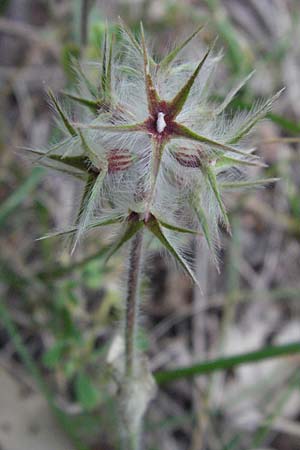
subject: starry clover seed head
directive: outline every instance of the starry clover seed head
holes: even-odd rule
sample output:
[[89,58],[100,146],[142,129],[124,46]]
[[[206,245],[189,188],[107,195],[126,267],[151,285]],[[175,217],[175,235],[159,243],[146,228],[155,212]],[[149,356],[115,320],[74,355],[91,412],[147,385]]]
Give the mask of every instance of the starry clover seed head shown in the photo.
[[191,277],[195,278],[188,252],[188,236],[195,235],[205,240],[217,264],[216,250],[220,243],[218,229],[221,222],[229,232],[230,226],[222,194],[228,190],[260,185],[274,180],[245,181],[245,167],[262,165],[244,140],[255,124],[268,112],[279,93],[269,100],[259,103],[249,112],[242,112],[233,117],[226,114],[228,105],[252,74],[230,91],[226,98],[219,104],[210,101],[213,74],[220,57],[209,50],[200,56],[199,61],[184,60],[184,48],[198,35],[200,28],[157,63],[147,49],[142,24],[139,41],[125,25],[121,23],[118,44],[106,31],[102,50],[101,63],[93,66],[95,76],[92,82],[78,62],[75,68],[78,78],[78,85],[75,92],[65,92],[66,96],[77,105],[78,120],[72,121],[53,94],[49,93],[64,133],[62,141],[45,152],[35,150],[45,164],[72,175],[84,181],[85,185],[82,200],[74,226],[60,234],[73,235],[74,246],[86,231],[99,226],[116,224],[119,228],[119,237],[110,248],[109,257],[140,230],[145,227],[175,258]]

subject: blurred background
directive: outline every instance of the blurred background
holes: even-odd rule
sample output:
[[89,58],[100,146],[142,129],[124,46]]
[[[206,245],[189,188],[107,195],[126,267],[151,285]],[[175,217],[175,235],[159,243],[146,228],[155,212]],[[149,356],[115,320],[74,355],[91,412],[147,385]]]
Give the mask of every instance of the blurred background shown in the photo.
[[[268,168],[253,171],[257,178],[280,177],[281,181],[264,189],[231,195],[227,200],[234,236],[222,235],[221,274],[217,273],[205,252],[197,256],[197,267],[202,283],[203,295],[157,251],[152,252],[143,287],[148,294],[143,306],[143,325],[139,343],[149,356],[152,371],[188,366],[194,363],[300,341],[300,32],[300,0],[113,0],[109,1],[89,0],[0,0],[0,386],[0,450],[116,450],[116,406],[113,399],[113,387],[105,367],[106,352],[122,310],[123,300],[120,282],[124,277],[124,262],[121,254],[104,267],[102,258],[105,239],[101,231],[86,239],[72,259],[60,239],[35,240],[55,228],[61,228],[72,220],[72,201],[79,195],[80,186],[58,174],[33,165],[24,155],[22,147],[45,148],[58,135],[45,91],[49,86],[57,94],[75,81],[69,64],[72,59],[95,60],[99,57],[106,19],[112,29],[120,15],[135,33],[142,19],[149,39],[158,54],[187,36],[202,23],[207,24],[201,35],[203,44],[208,45],[218,36],[217,47],[224,49],[224,57],[217,75],[216,94],[222,96],[239,80],[255,69],[253,78],[232,103],[232,110],[246,110],[259,98],[271,96],[282,87],[287,87],[266,119],[257,127],[253,140]],[[300,355],[286,357],[244,365],[162,385],[146,416],[144,447],[150,450],[300,450]]]

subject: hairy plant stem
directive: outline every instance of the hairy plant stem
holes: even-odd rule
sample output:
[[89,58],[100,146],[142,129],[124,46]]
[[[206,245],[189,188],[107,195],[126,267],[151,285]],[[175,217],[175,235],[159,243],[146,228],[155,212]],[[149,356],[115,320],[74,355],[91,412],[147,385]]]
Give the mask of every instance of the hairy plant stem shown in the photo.
[[136,363],[136,357],[137,353],[136,348],[137,320],[137,317],[139,305],[139,286],[141,267],[143,236],[143,230],[137,232],[132,241],[129,258],[128,282],[127,289],[126,305],[125,324],[125,369],[126,377],[131,378],[134,374]]
[[142,419],[145,410],[143,401],[139,401],[142,387],[140,385],[141,381],[141,359],[138,353],[137,344],[138,313],[139,305],[139,291],[143,241],[143,230],[136,233],[132,240],[129,256],[129,264],[127,286],[127,292],[124,331],[125,347],[124,368],[122,386],[121,415],[122,419],[121,440],[121,448],[125,450],[138,450],[139,447]]

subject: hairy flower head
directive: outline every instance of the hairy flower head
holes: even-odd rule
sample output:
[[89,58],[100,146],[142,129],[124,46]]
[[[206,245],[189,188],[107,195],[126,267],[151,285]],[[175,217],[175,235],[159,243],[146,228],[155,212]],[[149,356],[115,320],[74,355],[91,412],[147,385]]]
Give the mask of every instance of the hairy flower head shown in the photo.
[[96,226],[118,224],[120,228],[119,239],[111,246],[110,256],[142,228],[147,228],[175,258],[193,279],[194,277],[187,251],[188,236],[193,234],[205,239],[216,262],[216,249],[219,245],[218,228],[221,222],[229,232],[230,227],[222,193],[227,190],[262,184],[267,180],[245,181],[245,167],[255,165],[262,165],[247,144],[246,138],[253,127],[268,111],[277,95],[271,99],[256,105],[250,112],[240,113],[234,117],[227,114],[227,108],[233,98],[249,77],[232,89],[224,100],[218,104],[211,100],[212,77],[220,57],[208,49],[197,61],[183,60],[184,49],[200,30],[196,30],[189,38],[158,62],[148,53],[142,25],[139,40],[122,24],[119,44],[114,46],[114,40],[105,34],[101,64],[95,67],[100,76],[92,83],[78,64],[77,71],[80,82],[76,93],[65,93],[71,100],[82,106],[82,112],[75,123],[70,120],[51,92],[51,98],[66,135],[62,142],[46,152],[34,152],[41,155],[44,161],[85,180],[85,188],[77,219],[73,227],[65,232],[73,234],[75,244],[84,232]]

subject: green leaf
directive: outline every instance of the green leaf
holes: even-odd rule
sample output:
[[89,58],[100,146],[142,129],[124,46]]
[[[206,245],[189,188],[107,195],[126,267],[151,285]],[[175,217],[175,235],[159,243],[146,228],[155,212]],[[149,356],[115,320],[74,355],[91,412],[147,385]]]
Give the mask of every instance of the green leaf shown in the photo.
[[48,93],[59,115],[63,122],[66,129],[67,129],[71,136],[73,136],[73,137],[77,135],[77,132],[64,112],[61,107],[51,90],[49,90]]
[[229,152],[238,154],[251,159],[258,159],[258,157],[249,153],[239,150],[227,144],[224,144],[217,141],[198,134],[181,124],[176,123],[176,126],[174,126],[174,134],[179,138],[183,137],[212,146],[223,151],[227,151]]
[[150,220],[145,224],[148,230],[158,238],[161,243],[176,260],[189,276],[192,280],[192,281],[198,285],[198,281],[197,281],[193,272],[183,258],[167,239],[165,235],[164,235],[158,222],[154,217],[155,216],[151,216]]
[[268,359],[292,355],[300,353],[300,342],[294,342],[289,344],[278,346],[268,346],[252,352],[244,353],[228,357],[219,358],[188,366],[176,369],[156,372],[154,375],[155,379],[158,384],[162,384],[181,379],[189,378],[195,376],[211,373],[216,371],[230,369],[243,364],[254,363]]
[[170,111],[169,115],[170,119],[175,119],[181,111],[187,99],[193,85],[199,73],[209,54],[211,50],[208,50],[190,77],[185,84],[174,98],[170,101],[169,105]]
[[204,27],[205,26],[201,25],[181,44],[180,44],[175,48],[167,55],[163,58],[159,64],[159,66],[162,70],[166,70],[167,68],[171,63],[184,48],[192,41],[194,37],[200,33],[200,32]]
[[128,221],[125,230],[116,242],[116,243],[112,245],[106,256],[105,261],[106,262],[128,241],[141,229],[144,225],[143,221],[137,220],[133,220],[135,221]]
[[228,232],[230,232],[230,225],[226,210],[221,197],[216,176],[213,170],[208,166],[207,165],[203,171],[204,175],[206,175],[212,190],[215,196],[217,202],[220,208],[224,222],[225,225]]
[[82,406],[86,410],[90,410],[94,408],[97,404],[99,400],[100,396],[99,389],[95,387],[90,377],[84,372],[80,372],[77,376],[75,380],[75,388],[76,396],[78,401]]
[[244,181],[228,182],[220,183],[220,187],[223,189],[235,189],[248,188],[259,187],[263,187],[267,184],[274,183],[280,180],[279,178],[271,178],[267,179],[263,179],[248,181]]

